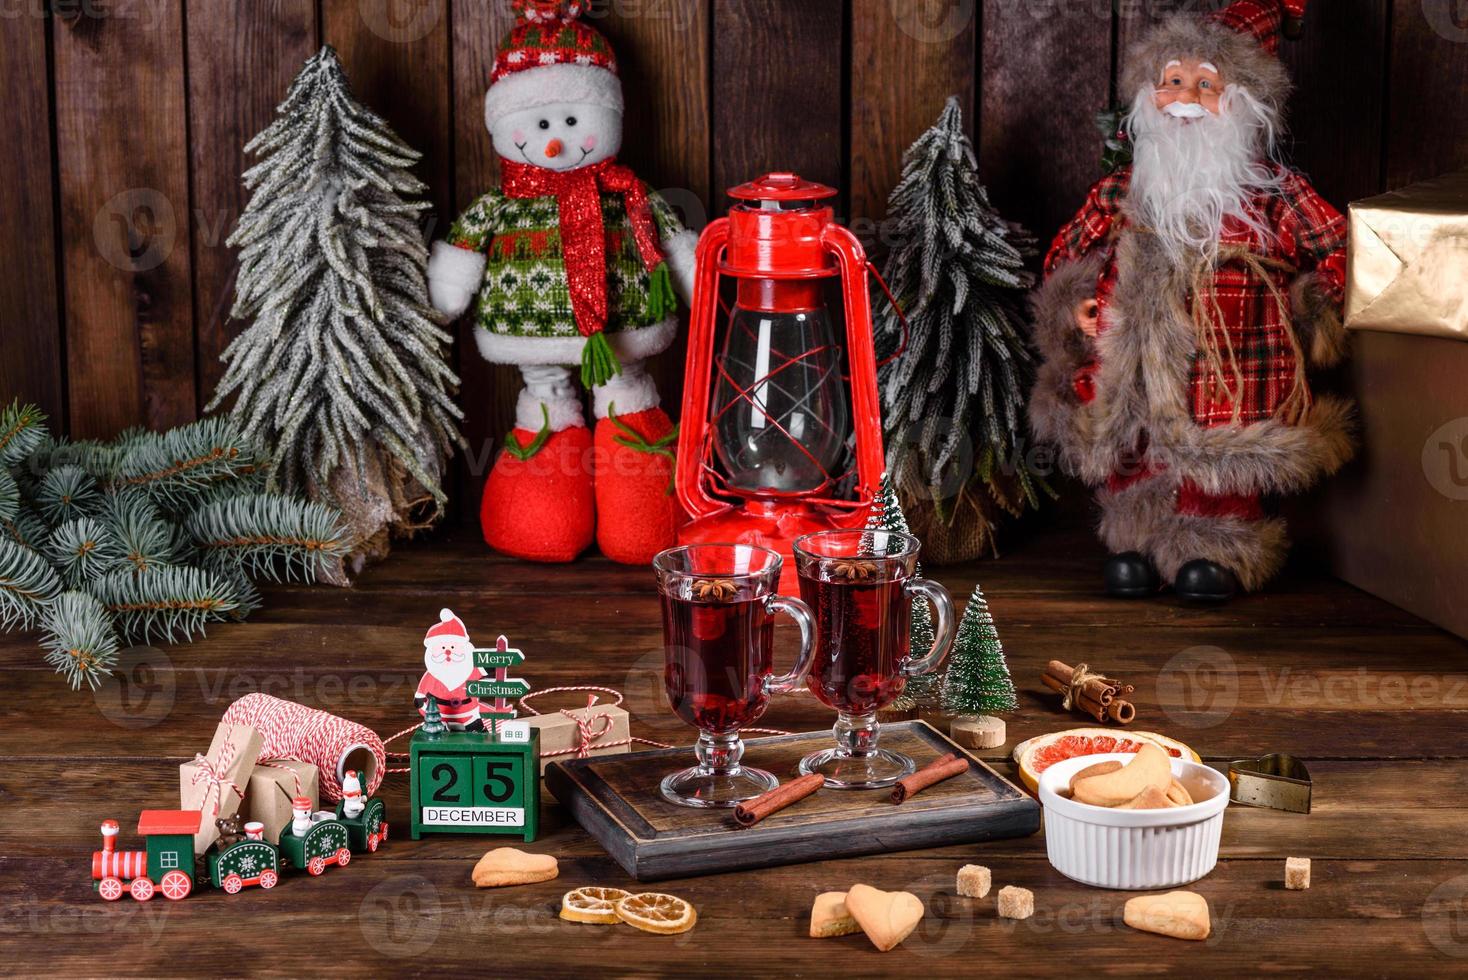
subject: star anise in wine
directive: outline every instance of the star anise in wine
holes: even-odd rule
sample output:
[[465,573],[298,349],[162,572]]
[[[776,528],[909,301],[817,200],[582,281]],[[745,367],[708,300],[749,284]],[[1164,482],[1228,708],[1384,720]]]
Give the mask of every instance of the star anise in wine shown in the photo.
[[877,566],[875,562],[856,559],[838,559],[830,562],[827,567],[830,574],[834,578],[852,581],[869,579],[877,575]]
[[731,599],[737,594],[737,589],[733,581],[729,579],[708,579],[694,582],[691,588],[692,593],[695,598],[705,600],[726,601]]

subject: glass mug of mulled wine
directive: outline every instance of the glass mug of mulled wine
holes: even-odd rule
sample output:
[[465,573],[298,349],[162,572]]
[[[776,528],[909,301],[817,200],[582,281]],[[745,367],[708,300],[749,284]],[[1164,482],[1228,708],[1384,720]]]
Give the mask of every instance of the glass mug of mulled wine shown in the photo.
[[[699,730],[695,766],[668,775],[659,786],[662,797],[676,804],[701,808],[732,807],[778,786],[779,780],[768,772],[740,764],[744,749],[739,731],[762,716],[772,696],[794,690],[804,681],[815,651],[814,616],[802,600],[775,594],[784,562],[778,553],[760,546],[733,544],[697,544],[666,549],[653,560],[661,601],[665,655],[664,684],[671,707],[681,719]],[[801,632],[801,648],[793,668],[784,676],[774,677],[773,646],[775,616],[783,611],[795,620]]]
[[[816,532],[797,539],[793,547],[802,597],[817,618],[817,648],[807,685],[818,701],[838,712],[834,747],[805,756],[799,764],[800,773],[824,775],[828,788],[865,789],[890,786],[916,769],[911,757],[878,747],[879,726],[875,714],[901,696],[908,680],[938,670],[952,646],[956,627],[951,596],[940,584],[916,576],[920,542],[910,535],[892,531],[855,529]],[[914,598],[929,600],[935,611],[934,641],[929,651],[910,650],[911,611]]]

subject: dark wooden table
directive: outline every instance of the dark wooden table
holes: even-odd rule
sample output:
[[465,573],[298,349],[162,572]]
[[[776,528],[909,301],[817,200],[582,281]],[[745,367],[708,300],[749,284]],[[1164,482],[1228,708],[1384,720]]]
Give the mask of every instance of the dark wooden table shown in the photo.
[[[201,893],[184,902],[104,903],[90,891],[89,862],[103,817],[120,819],[128,848],[139,809],[177,807],[177,762],[205,748],[220,714],[235,697],[257,689],[322,707],[389,733],[409,724],[424,631],[443,604],[455,608],[479,641],[504,631],[528,653],[523,674],[538,686],[593,683],[625,690],[636,735],[688,744],[691,736],[659,705],[660,627],[649,573],[592,559],[557,568],[516,564],[489,556],[467,531],[404,547],[352,590],[273,588],[251,623],[213,628],[206,642],[132,653],[125,677],[95,695],[70,692],[44,664],[30,636],[0,638],[0,798],[0,950],[8,967],[33,975],[199,974],[568,976],[573,975],[1010,976],[1185,971],[1198,976],[1322,970],[1335,975],[1414,975],[1468,971],[1467,660],[1464,642],[1333,580],[1294,572],[1269,593],[1201,612],[1168,599],[1119,604],[1096,595],[1098,548],[1083,529],[1035,533],[1000,559],[938,574],[958,598],[983,581],[1022,696],[1009,730],[1012,741],[1076,725],[1035,680],[1048,658],[1097,663],[1137,684],[1138,725],[1187,740],[1211,762],[1281,750],[1307,759],[1315,781],[1315,811],[1308,816],[1235,808],[1228,813],[1219,868],[1195,887],[1212,905],[1214,938],[1197,945],[1134,932],[1120,922],[1125,895],[1076,885],[1049,868],[1042,836],[663,883],[698,906],[699,926],[677,938],[561,922],[555,915],[562,892],[582,884],[633,886],[612,860],[552,802],[535,849],[560,857],[559,880],[520,888],[476,892],[469,873],[486,840],[461,837],[390,841],[385,850],[315,880],[291,879],[272,893]],[[805,936],[812,896],[858,882],[915,892],[929,907],[923,926],[893,953],[877,954],[862,936],[815,941]],[[956,899],[954,872],[968,861],[992,867],[995,882],[1034,889],[1038,915],[1020,923],[996,919],[993,900]],[[786,697],[771,708],[764,723],[794,731],[826,727],[832,719],[807,697]],[[1284,891],[1284,859],[1292,854],[1314,859],[1312,890]],[[391,812],[404,813],[407,784],[390,776],[384,790]],[[1012,773],[1004,748],[985,754],[1002,772]]]

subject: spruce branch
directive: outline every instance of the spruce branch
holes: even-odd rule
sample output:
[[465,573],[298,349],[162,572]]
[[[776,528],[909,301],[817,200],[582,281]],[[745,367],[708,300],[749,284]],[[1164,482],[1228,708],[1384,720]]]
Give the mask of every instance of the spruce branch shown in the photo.
[[96,480],[78,465],[68,465],[47,471],[41,480],[37,491],[36,504],[43,518],[54,527],[64,522],[90,513],[101,505],[101,496]]
[[146,573],[156,568],[180,565],[187,562],[189,547],[180,530],[166,519],[144,492],[126,492],[113,495],[102,512],[102,517],[117,544],[120,562],[136,574]]
[[45,608],[62,590],[62,584],[47,562],[38,552],[6,538],[0,538],[0,627],[7,631],[33,628]]
[[41,551],[50,533],[44,522],[22,502],[13,520],[0,521],[0,527],[4,532],[4,536],[18,544],[33,551]]
[[186,508],[211,487],[247,476],[254,471],[257,463],[255,446],[236,422],[228,417],[208,418],[161,433],[142,433],[127,446],[117,464],[114,482],[119,490],[141,490],[164,507],[176,510]]
[[35,405],[23,405],[16,399],[0,411],[0,466],[11,468],[17,467],[46,439],[45,416]]
[[185,530],[202,553],[206,568],[239,567],[251,576],[278,581],[296,578],[312,582],[326,561],[346,554],[350,546],[336,511],[321,504],[307,503],[274,494],[256,494],[205,504],[186,520]]
[[116,569],[122,560],[122,552],[116,538],[101,520],[88,516],[63,521],[52,533],[46,544],[45,555],[68,588],[77,589],[107,573]]
[[89,584],[87,589],[115,619],[118,632],[126,643],[140,643],[158,639],[170,642],[189,639],[204,632],[205,623],[223,618],[237,607],[239,600],[236,590],[225,577],[206,569],[191,567],[161,567],[144,576],[126,570],[113,572]]
[[8,524],[14,522],[20,510],[21,504],[21,498],[20,487],[8,469],[0,468],[0,524]]
[[46,610],[42,623],[42,646],[45,651],[45,661],[61,673],[73,689],[78,689],[84,681],[92,690],[98,687],[103,676],[109,675],[116,663],[119,647],[109,614],[95,598],[82,592],[71,591],[60,594]]

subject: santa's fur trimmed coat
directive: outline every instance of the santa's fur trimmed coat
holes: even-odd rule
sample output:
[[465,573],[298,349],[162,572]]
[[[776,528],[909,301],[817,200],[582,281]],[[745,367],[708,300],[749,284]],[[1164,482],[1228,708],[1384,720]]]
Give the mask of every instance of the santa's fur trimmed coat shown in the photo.
[[[1351,407],[1334,396],[1317,396],[1307,418],[1295,426],[1276,419],[1204,428],[1194,421],[1187,400],[1197,344],[1196,328],[1181,301],[1190,287],[1153,235],[1127,230],[1116,241],[1117,284],[1108,304],[1104,331],[1092,340],[1076,327],[1074,308],[1093,296],[1104,258],[1100,252],[1058,266],[1033,296],[1034,338],[1042,360],[1028,410],[1034,436],[1057,447],[1063,467],[1089,484],[1104,488],[1111,477],[1137,465],[1135,449],[1145,443],[1147,463],[1156,475],[1117,489],[1101,489],[1100,536],[1112,552],[1138,551],[1152,558],[1164,580],[1171,582],[1181,566],[1192,559],[1209,559],[1233,570],[1245,590],[1256,590],[1277,572],[1288,550],[1283,521],[1194,516],[1175,512],[1177,490],[1187,480],[1209,495],[1295,494],[1337,470],[1353,455]],[[1332,304],[1316,295],[1309,273],[1292,284],[1296,332],[1313,367],[1337,362],[1344,347],[1342,327]],[[1095,375],[1096,399],[1083,404],[1073,386],[1075,375],[1092,362],[1099,362]]]

